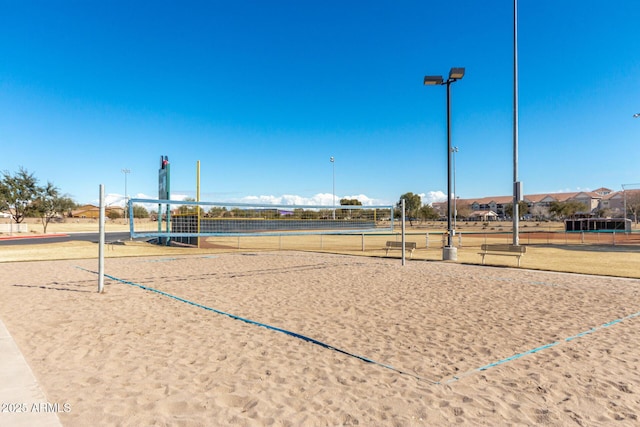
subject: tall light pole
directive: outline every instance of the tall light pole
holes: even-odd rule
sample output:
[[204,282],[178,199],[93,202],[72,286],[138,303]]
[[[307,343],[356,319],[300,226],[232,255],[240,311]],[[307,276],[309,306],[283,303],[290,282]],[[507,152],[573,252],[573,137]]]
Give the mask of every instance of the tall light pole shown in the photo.
[[452,233],[453,235],[452,222],[451,197],[452,197],[451,180],[452,153],[451,138],[451,124],[450,85],[456,81],[462,79],[465,73],[465,68],[458,67],[451,68],[448,79],[444,80],[442,76],[424,76],[424,85],[447,85],[447,244],[443,249],[443,260],[457,260],[457,250],[452,243]]
[[456,189],[456,154],[459,150],[457,146],[451,147],[453,158],[453,188],[454,204],[453,219],[454,223],[453,230],[455,234],[457,227],[457,199],[458,197]]
[[335,209],[336,205],[335,196],[335,159],[333,156],[329,158],[332,165],[332,188],[333,208],[333,220],[335,220]]
[[127,175],[132,171],[128,168],[124,168],[120,171],[124,174],[125,178],[125,195],[124,214],[125,220],[127,220],[128,203],[127,190]]
[[[626,190],[625,186],[640,186],[640,184],[636,183],[637,184],[622,184],[624,201],[624,205],[623,209],[624,209],[625,229],[626,230],[627,209],[627,203]],[[638,118],[640,117],[640,113],[637,113],[633,115],[634,118]]]
[[518,179],[518,77],[517,36],[517,8],[518,0],[514,0],[513,33],[513,123],[513,202],[512,209],[513,231],[513,246],[519,245],[519,202],[522,197],[522,186]]

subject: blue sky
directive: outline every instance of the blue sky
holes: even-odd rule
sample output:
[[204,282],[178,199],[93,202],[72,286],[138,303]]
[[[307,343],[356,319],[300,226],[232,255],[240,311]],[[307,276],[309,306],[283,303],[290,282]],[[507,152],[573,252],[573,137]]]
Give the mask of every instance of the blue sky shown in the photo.
[[[452,85],[452,144],[460,149],[456,156],[456,191],[461,199],[512,194],[513,0],[407,1],[280,1],[182,1],[0,0],[0,170],[14,172],[22,165],[43,183],[49,180],[79,203],[96,202],[101,183],[113,204],[125,194],[125,167],[129,197],[157,197],[159,157],[167,154],[171,163],[171,185],[173,197],[196,196],[196,161],[201,161],[201,199],[209,201],[265,201],[331,204],[334,172],[336,197],[359,197],[364,203],[391,204],[406,192],[423,194],[425,203],[446,197],[446,88],[422,86],[423,75],[448,74],[450,67],[466,67],[466,77]],[[640,6],[636,0],[519,0],[519,176],[526,194],[589,190],[604,186],[620,191],[622,184],[640,183],[640,120],[632,117],[640,111]]]

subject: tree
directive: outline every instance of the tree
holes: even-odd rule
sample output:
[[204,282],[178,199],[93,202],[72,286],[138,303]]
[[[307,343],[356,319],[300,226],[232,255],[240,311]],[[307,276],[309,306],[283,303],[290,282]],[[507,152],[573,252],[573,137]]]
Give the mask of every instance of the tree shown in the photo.
[[419,210],[419,215],[420,219],[425,220],[434,220],[439,218],[439,213],[430,205],[423,205]]
[[45,233],[49,222],[57,213],[55,203],[58,196],[59,189],[50,182],[47,182],[47,186],[38,188],[37,195],[31,206],[34,212],[36,212],[41,219],[44,233]]
[[575,200],[567,200],[569,201],[559,202],[557,201],[551,202],[549,209],[549,213],[561,219],[565,219],[574,217],[576,213],[580,212],[584,212],[588,210],[587,206],[584,204]]
[[[181,205],[178,209],[178,213],[183,214],[196,213],[196,206],[194,205]],[[184,199],[184,201],[189,202],[195,202],[195,198],[188,197]]]
[[410,192],[404,194],[401,196],[397,206],[400,208],[402,204],[402,200],[405,199],[405,211],[406,215],[409,219],[411,226],[412,224],[412,218],[418,217],[418,212],[422,205],[421,196]]
[[[338,211],[342,218],[346,218],[357,219],[362,216],[362,210],[356,209],[342,209]],[[362,206],[362,202],[356,199],[348,199],[344,198],[340,200],[340,206]]]
[[21,166],[18,172],[13,175],[7,171],[3,172],[3,179],[0,185],[0,208],[9,211],[13,219],[16,223],[21,223],[29,212],[33,208],[33,204],[41,191],[37,184],[37,180],[32,173],[27,173],[29,172]]
[[72,211],[78,207],[78,205],[69,195],[65,195],[59,198],[58,207],[59,211],[57,212],[64,217],[72,217]]
[[[206,216],[203,208],[197,205],[189,204],[187,205],[181,205],[178,209],[178,213],[181,214],[197,214],[199,209],[200,213],[200,216]],[[189,202],[196,202],[195,198],[188,197],[184,199],[184,201]]]
[[627,213],[634,216],[634,221],[637,225],[638,221],[638,216],[640,213],[640,192],[630,193],[626,200]]
[[[457,212],[456,218],[458,219],[463,218],[467,218],[471,215],[472,211],[471,207],[472,206],[467,203],[462,203],[458,200],[456,208]],[[438,219],[436,218],[438,217],[434,218],[432,219]]]
[[226,212],[226,208],[224,207],[211,207],[205,216],[208,217],[223,217],[224,213]]
[[61,197],[59,194],[59,189],[50,182],[49,181],[45,187],[38,187],[38,193],[32,205],[32,209],[41,219],[44,233],[46,233],[47,227],[50,221],[55,217],[59,215],[64,216],[65,213],[69,213],[75,206],[75,202],[67,196]]
[[538,205],[534,205],[530,212],[534,218],[538,221],[540,221],[549,217],[549,208],[545,206]]
[[[526,202],[522,201],[518,201],[518,213],[520,217],[529,213],[529,208]],[[507,216],[512,217],[513,211],[513,203],[509,203],[504,205],[504,211]]]
[[133,206],[133,217],[136,218],[147,218],[149,217],[149,213],[145,207],[141,205],[135,204]]

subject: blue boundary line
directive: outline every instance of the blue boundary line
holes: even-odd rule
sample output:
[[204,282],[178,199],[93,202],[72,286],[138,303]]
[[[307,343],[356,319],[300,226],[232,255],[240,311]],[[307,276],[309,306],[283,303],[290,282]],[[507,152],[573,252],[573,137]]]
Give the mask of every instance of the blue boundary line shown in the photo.
[[[459,375],[454,376],[446,380],[434,381],[373,360],[369,358],[355,354],[307,336],[274,326],[255,321],[194,302],[185,299],[165,292],[160,290],[142,285],[106,274],[104,276],[115,281],[159,294],[181,302],[241,321],[255,326],[259,326],[274,331],[279,332],[345,355],[369,363],[391,370],[400,374],[410,376],[418,380],[428,382],[435,385],[440,385],[451,384],[475,373],[482,372],[490,369],[521,358],[556,346],[564,342],[570,342],[574,340],[594,333],[600,330],[633,318],[640,317],[640,312],[635,313],[603,324],[572,336],[525,351],[471,370]],[[99,273],[77,266],[78,269],[95,274]]]
[[624,321],[640,316],[640,312],[636,312],[636,313],[611,321],[569,337],[562,340],[543,345],[535,348],[497,361],[466,372],[460,375],[455,376],[445,381],[438,382],[438,384],[449,384],[457,381],[465,377],[475,373],[485,371],[491,368],[499,366],[506,363],[556,346],[564,342],[569,342],[574,340],[596,332],[600,330],[617,324]]
[[[167,293],[163,291],[142,285],[106,274],[105,277],[121,283],[133,286],[148,291],[154,292],[181,302],[219,314],[256,326],[263,327],[270,330],[282,333],[322,347],[360,360],[364,362],[373,364],[393,371],[400,374],[410,376],[418,380],[428,382],[432,384],[439,384],[439,383],[382,363],[378,362],[366,357],[355,354],[307,336],[281,328],[255,321],[210,307]],[[99,273],[77,266],[78,269],[95,274]]]
[[213,259],[218,257],[216,256],[201,256],[199,257],[188,257],[190,258],[182,257],[168,257],[155,259],[147,260],[142,261],[144,262],[165,262],[182,260],[187,259]]

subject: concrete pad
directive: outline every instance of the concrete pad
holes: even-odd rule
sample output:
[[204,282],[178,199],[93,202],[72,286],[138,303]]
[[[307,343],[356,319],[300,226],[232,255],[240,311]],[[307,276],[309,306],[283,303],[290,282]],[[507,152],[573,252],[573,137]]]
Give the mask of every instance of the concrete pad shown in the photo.
[[0,321],[0,426],[25,427],[62,427],[56,412],[65,410],[63,402],[57,405],[53,402],[48,402],[31,369],[2,321]]

